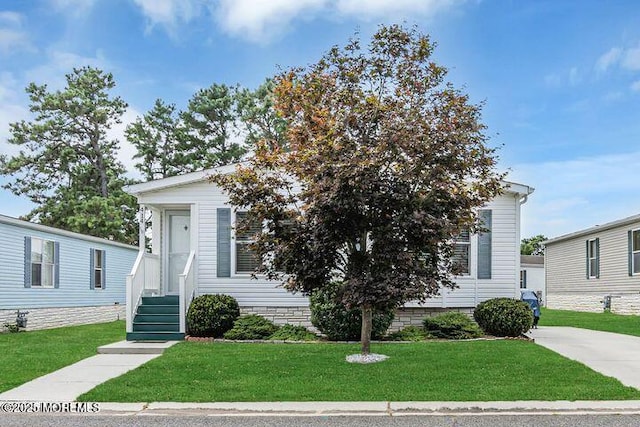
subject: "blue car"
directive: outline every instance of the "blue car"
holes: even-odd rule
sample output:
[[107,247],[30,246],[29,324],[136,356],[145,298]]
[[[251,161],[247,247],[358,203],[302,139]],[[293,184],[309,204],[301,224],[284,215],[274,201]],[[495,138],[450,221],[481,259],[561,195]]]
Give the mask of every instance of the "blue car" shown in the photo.
[[534,320],[533,323],[533,328],[537,328],[538,322],[541,314],[539,301],[536,293],[530,290],[524,290],[521,294],[521,300],[525,302],[530,306],[533,311]]

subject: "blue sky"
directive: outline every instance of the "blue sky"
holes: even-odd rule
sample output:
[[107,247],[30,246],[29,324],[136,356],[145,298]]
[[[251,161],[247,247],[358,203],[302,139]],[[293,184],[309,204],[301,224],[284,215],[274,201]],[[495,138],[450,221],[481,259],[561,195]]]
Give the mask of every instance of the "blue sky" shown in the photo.
[[[331,45],[344,43],[357,29],[365,40],[381,23],[406,22],[431,35],[438,45],[435,60],[450,69],[449,80],[469,93],[474,102],[485,102],[483,118],[494,146],[500,146],[500,170],[510,170],[509,179],[537,188],[523,209],[522,236],[542,233],[550,237],[640,213],[640,199],[637,195],[640,154],[640,1],[512,0],[148,0],[3,0],[0,4],[0,153],[16,152],[6,142],[11,122],[29,118],[28,101],[23,88],[31,81],[58,89],[73,66],[93,65],[113,73],[118,86],[114,92],[130,103],[122,125],[111,133],[121,139],[120,159],[131,169],[133,151],[122,137],[124,125],[150,109],[156,97],[183,108],[196,90],[214,83],[240,84],[252,89],[281,68],[314,63]],[[0,189],[0,213],[17,217],[31,210],[29,202]]]

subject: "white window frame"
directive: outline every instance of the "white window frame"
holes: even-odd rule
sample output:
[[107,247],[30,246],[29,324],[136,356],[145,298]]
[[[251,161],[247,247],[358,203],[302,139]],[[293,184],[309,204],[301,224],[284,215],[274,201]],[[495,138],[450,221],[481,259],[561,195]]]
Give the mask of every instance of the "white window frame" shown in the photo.
[[640,269],[639,267],[637,272],[636,270],[635,259],[635,255],[640,253],[640,247],[635,250],[633,246],[635,241],[634,236],[635,233],[640,233],[640,228],[638,228],[636,229],[631,230],[631,265],[631,271],[632,275],[640,275]]
[[472,249],[473,248],[472,241],[472,235],[468,230],[466,232],[468,236],[468,240],[459,240],[459,236],[455,236],[454,241],[454,256],[452,256],[452,262],[455,257],[455,246],[468,246],[467,257],[467,272],[462,272],[457,274],[457,277],[470,277],[472,272],[471,258],[473,258]]
[[[102,281],[104,275],[103,274],[103,262],[104,258],[105,250],[99,249],[93,249],[93,259],[94,257],[93,266],[93,271],[92,271],[94,283],[94,290],[101,290],[105,287]],[[100,267],[97,266],[98,253],[100,253],[100,257],[101,263]],[[98,287],[97,277],[100,281],[100,285]],[[98,273],[100,274],[95,274]]]
[[[593,279],[597,278],[598,274],[597,269],[598,271],[598,266],[597,239],[588,239],[588,255],[589,275],[589,279]],[[593,271],[594,263],[595,261],[595,271]]]
[[[55,262],[56,256],[55,252],[56,248],[55,241],[31,236],[31,263],[30,267],[32,272],[31,279],[31,287],[40,288],[54,288],[55,286],[56,267]],[[47,243],[50,243],[53,247],[52,254],[50,262],[45,262],[44,255],[44,248]],[[33,270],[35,264],[40,264],[40,283],[35,285],[34,279]],[[51,283],[45,283],[45,267],[51,267]],[[36,252],[36,248],[38,249],[40,256],[40,262],[35,262],[34,260],[33,253]]]
[[238,264],[237,260],[238,252],[238,245],[248,245],[256,241],[253,239],[239,239],[237,231],[238,221],[238,217],[243,215],[249,211],[233,211],[233,238],[234,242],[231,246],[232,264],[233,268],[232,271],[234,276],[238,276],[243,277],[250,276],[255,273],[255,270],[249,271],[238,271]]

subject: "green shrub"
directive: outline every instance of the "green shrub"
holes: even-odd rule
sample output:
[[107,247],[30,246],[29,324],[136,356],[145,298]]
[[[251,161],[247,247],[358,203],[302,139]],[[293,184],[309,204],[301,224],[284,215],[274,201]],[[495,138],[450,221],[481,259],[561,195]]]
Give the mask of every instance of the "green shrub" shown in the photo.
[[427,334],[423,328],[414,325],[410,325],[398,331],[392,333],[387,336],[387,339],[393,341],[422,341],[427,338]]
[[[337,284],[324,289],[315,291],[310,298],[311,322],[317,329],[327,336],[329,340],[340,341],[355,341],[360,339],[361,335],[361,310],[358,308],[348,309],[342,304],[335,302]],[[372,339],[379,339],[383,336],[393,321],[394,315],[393,311],[387,312],[374,312],[372,324]]]
[[240,313],[237,301],[231,296],[219,294],[211,295],[210,294],[200,296],[194,299],[189,307],[187,314],[187,327],[190,335],[200,337],[220,337],[233,326],[234,321],[239,317]]
[[482,331],[475,322],[463,313],[457,312],[449,312],[433,317],[428,317],[423,320],[424,329],[427,334],[435,338],[456,339],[468,339],[477,338],[483,335]]
[[318,337],[314,334],[302,326],[297,326],[286,324],[281,327],[273,334],[267,339],[272,340],[300,341],[315,341]]
[[483,330],[488,334],[496,336],[501,336],[518,337],[531,328],[533,321],[533,314],[531,309],[528,304],[522,301],[506,298],[495,298],[481,303],[476,308],[474,312],[474,318]]
[[233,340],[260,340],[267,339],[277,331],[279,327],[269,320],[261,316],[252,314],[238,318],[231,329],[224,333],[223,338]]

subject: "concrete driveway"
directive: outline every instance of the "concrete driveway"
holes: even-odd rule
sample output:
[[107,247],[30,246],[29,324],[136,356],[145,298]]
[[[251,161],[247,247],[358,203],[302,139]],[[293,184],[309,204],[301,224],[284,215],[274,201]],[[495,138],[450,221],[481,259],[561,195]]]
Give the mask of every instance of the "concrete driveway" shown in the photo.
[[607,376],[616,378],[625,385],[640,389],[640,337],[569,327],[541,327],[530,331],[527,335],[535,340],[535,343],[550,349],[568,358],[581,362],[594,370]]

